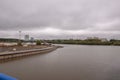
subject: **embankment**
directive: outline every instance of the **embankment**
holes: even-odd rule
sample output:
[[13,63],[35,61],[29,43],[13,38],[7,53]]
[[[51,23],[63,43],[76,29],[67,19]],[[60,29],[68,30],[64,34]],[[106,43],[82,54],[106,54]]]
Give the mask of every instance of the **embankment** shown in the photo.
[[49,46],[49,47],[38,49],[22,50],[23,51],[13,51],[0,53],[0,62],[8,61],[9,60],[22,57],[34,55],[36,54],[47,53],[57,49],[58,48],[60,47],[58,46]]

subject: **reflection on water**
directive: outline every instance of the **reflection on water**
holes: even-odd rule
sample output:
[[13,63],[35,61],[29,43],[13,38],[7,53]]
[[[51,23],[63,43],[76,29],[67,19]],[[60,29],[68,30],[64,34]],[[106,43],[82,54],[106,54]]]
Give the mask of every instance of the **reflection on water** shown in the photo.
[[58,49],[57,50],[50,53],[37,55],[24,58],[17,60],[11,61],[6,63],[0,64],[0,72],[5,73],[9,75],[11,75],[19,79],[20,80],[60,80],[120,80],[120,47],[116,46],[89,46],[71,45],[63,45],[66,47]]

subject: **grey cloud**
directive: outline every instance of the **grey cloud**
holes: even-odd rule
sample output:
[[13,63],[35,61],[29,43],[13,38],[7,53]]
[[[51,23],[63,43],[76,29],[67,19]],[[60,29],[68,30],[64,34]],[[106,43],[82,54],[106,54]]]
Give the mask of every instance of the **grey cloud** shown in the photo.
[[0,0],[0,31],[4,31],[6,30],[8,31],[25,30],[40,29],[49,27],[67,30],[79,30],[102,31],[120,31],[120,1],[118,0]]

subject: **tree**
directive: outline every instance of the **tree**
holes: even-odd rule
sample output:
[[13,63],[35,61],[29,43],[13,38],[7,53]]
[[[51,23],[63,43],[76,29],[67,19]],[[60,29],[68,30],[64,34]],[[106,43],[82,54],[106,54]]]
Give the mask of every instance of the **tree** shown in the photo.
[[17,44],[18,46],[22,46],[22,42],[20,41],[18,41]]
[[37,40],[36,43],[36,45],[41,45],[41,41],[39,40]]

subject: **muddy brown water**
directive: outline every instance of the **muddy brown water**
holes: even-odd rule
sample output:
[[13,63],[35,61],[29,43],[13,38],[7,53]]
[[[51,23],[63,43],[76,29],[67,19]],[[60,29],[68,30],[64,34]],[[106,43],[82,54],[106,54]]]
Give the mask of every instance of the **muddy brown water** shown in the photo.
[[4,73],[14,77],[19,79],[17,80],[120,80],[120,47],[118,46],[91,46],[73,45],[61,45],[65,47],[64,48],[60,48],[52,52],[43,54],[36,55],[24,58],[11,61],[3,63],[0,64],[0,73]]

